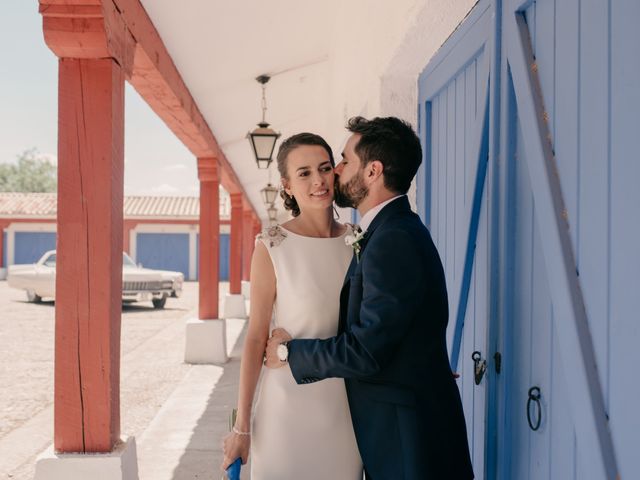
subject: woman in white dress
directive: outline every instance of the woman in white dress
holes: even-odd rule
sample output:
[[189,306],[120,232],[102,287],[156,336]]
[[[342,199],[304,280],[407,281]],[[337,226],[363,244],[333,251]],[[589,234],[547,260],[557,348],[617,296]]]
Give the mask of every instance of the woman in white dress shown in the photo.
[[245,464],[251,451],[251,480],[362,480],[362,465],[354,434],[343,379],[329,379],[305,385],[297,385],[287,365],[279,369],[263,369],[263,356],[270,331],[277,327],[285,328],[295,338],[328,338],[337,334],[340,290],[353,253],[352,248],[346,245],[344,239],[351,230],[349,226],[338,223],[333,219],[334,161],[330,147],[322,138],[313,134],[304,133],[292,136],[281,144],[277,158],[278,167],[283,183],[282,195],[287,209],[291,210],[294,218],[286,223],[266,229],[259,235],[251,266],[251,304],[249,325],[242,354],[237,419],[232,433],[225,437],[223,469],[240,456]]

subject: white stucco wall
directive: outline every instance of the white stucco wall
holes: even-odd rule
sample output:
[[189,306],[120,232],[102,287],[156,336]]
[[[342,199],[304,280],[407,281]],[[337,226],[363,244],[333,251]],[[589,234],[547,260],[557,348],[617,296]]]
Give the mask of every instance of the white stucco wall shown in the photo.
[[[434,54],[460,23],[475,4],[477,0],[397,0],[393,2],[360,0],[339,3],[332,38],[332,52],[330,56],[330,100],[327,110],[328,135],[332,145],[340,145],[346,136],[344,125],[350,116],[363,115],[368,117],[394,115],[404,119],[417,126],[417,78]],[[410,197],[414,201],[415,195],[413,188]]]

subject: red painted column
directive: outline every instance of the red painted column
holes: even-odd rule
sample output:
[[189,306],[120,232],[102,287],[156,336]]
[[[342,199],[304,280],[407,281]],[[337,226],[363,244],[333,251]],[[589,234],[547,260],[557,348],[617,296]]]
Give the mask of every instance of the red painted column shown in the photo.
[[253,212],[250,210],[243,210],[243,251],[242,256],[243,260],[242,265],[242,280],[249,281],[250,279],[250,275],[251,261],[253,253],[255,235],[253,234],[254,228]]
[[124,72],[114,59],[74,59],[62,58],[59,63],[58,198],[58,235],[56,285],[54,445],[58,452],[110,452],[120,436],[119,388],[121,297],[122,277],[124,149]]
[[230,194],[231,206],[230,258],[230,294],[241,294],[241,289],[243,237],[242,238],[243,222],[243,205],[242,194],[234,194]]
[[220,226],[219,203],[219,173],[218,162],[216,158],[198,158],[198,177],[200,181],[200,209],[199,242],[199,308],[198,319],[218,319],[219,289],[219,230]]

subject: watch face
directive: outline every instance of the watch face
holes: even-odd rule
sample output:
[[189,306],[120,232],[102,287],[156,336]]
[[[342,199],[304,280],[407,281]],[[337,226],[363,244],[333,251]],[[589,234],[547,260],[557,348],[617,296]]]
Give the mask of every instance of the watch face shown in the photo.
[[286,345],[280,344],[277,348],[277,355],[280,361],[286,361],[288,356],[288,350]]

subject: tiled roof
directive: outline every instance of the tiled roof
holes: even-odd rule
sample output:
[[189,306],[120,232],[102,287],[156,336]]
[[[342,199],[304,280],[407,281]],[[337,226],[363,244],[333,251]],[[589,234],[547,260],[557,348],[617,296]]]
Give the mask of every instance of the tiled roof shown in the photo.
[[[155,217],[178,218],[184,217],[197,218],[199,214],[199,197],[166,196],[124,196],[124,217]],[[56,215],[56,209],[57,197],[55,193],[8,193],[0,192],[0,216],[51,217]],[[220,213],[223,218],[229,218],[229,210],[228,199],[225,194],[221,194],[220,203]]]

